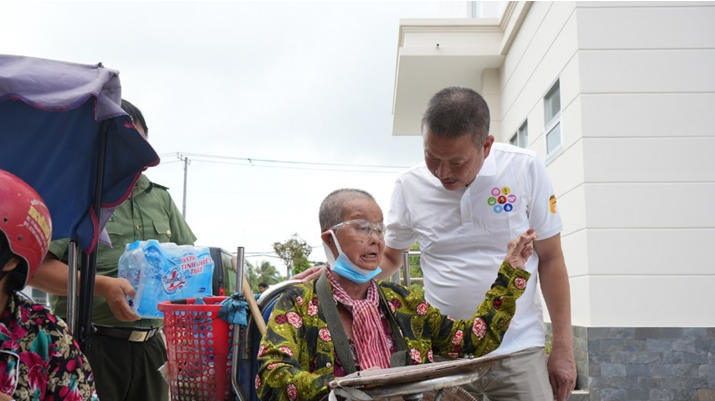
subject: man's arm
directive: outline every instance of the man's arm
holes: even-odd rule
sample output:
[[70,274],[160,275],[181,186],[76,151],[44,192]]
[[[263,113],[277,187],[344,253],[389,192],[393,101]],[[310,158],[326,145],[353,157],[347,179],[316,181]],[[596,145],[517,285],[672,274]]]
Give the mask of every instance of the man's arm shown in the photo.
[[539,258],[539,265],[538,269],[542,292],[551,318],[553,334],[553,344],[548,363],[549,378],[555,395],[558,401],[566,400],[574,387],[576,379],[576,371],[574,359],[571,320],[570,293],[570,284],[561,246],[560,233],[553,237],[535,242],[535,248]]
[[376,280],[384,280],[388,279],[399,270],[402,265],[402,257],[403,253],[409,251],[410,248],[402,249],[403,250],[396,249],[386,246],[383,255],[380,265],[382,272],[376,276]]
[[[95,278],[95,295],[106,299],[110,309],[117,319],[121,321],[135,321],[140,319],[140,316],[133,312],[126,300],[126,296],[135,297],[135,291],[131,285],[126,279],[97,275]],[[58,260],[52,253],[49,253],[38,269],[36,273],[29,283],[33,287],[38,288],[46,292],[57,295],[67,296],[67,289],[69,268],[66,264]]]

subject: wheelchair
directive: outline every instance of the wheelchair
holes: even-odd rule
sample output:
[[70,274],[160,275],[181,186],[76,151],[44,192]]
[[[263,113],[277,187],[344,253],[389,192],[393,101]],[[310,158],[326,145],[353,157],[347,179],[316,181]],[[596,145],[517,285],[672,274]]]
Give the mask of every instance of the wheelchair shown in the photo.
[[[247,328],[242,340],[242,347],[240,361],[240,365],[237,370],[237,380],[242,390],[244,399],[239,394],[238,401],[259,401],[256,393],[255,384],[255,378],[258,371],[257,356],[262,334],[259,329],[252,314],[249,314]],[[262,294],[257,303],[264,321],[268,322],[272,311],[277,301],[287,288],[300,282],[297,280],[289,280],[271,287]]]

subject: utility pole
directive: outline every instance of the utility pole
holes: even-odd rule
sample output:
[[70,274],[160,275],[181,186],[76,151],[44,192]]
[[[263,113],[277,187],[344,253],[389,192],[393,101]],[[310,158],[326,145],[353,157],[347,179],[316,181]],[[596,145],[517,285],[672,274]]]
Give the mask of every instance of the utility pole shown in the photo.
[[184,177],[183,190],[182,213],[184,220],[186,217],[186,208],[187,186],[187,182],[188,166],[190,163],[189,158],[178,153],[177,156],[184,164]]

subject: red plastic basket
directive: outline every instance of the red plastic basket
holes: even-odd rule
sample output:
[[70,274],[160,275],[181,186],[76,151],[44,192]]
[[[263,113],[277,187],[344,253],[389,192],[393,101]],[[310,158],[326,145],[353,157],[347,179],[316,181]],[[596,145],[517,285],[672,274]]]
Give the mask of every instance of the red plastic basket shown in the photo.
[[233,399],[231,387],[231,372],[233,340],[233,326],[218,318],[219,303],[228,297],[206,297],[202,299],[207,305],[195,305],[195,298],[178,301],[159,302],[158,309],[164,313],[164,327],[167,343],[167,351],[169,363],[171,401],[209,401]]

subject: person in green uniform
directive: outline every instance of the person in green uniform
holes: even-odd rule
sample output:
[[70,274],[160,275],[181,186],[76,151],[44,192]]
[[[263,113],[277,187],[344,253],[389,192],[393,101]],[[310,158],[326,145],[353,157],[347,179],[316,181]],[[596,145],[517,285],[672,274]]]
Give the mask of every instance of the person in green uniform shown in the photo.
[[[193,245],[196,238],[168,193],[167,188],[152,182],[142,174],[128,199],[115,209],[106,226],[107,231],[111,239],[112,248],[100,243],[97,249],[97,272],[93,305],[92,321],[96,331],[89,340],[87,355],[94,373],[98,395],[103,401],[124,400],[168,400],[168,387],[158,370],[167,360],[165,343],[159,334],[163,321],[159,319],[142,319],[131,310],[126,298],[135,296],[135,291],[126,279],[118,278],[118,261],[127,244],[139,240],[155,239],[161,242],[171,242],[181,245]],[[67,262],[68,238],[51,242],[48,255],[30,284],[51,294],[50,300],[53,311],[61,317],[66,318],[68,269]],[[138,131],[146,138],[149,130],[140,110],[127,101],[122,100],[122,108],[131,116]]]

